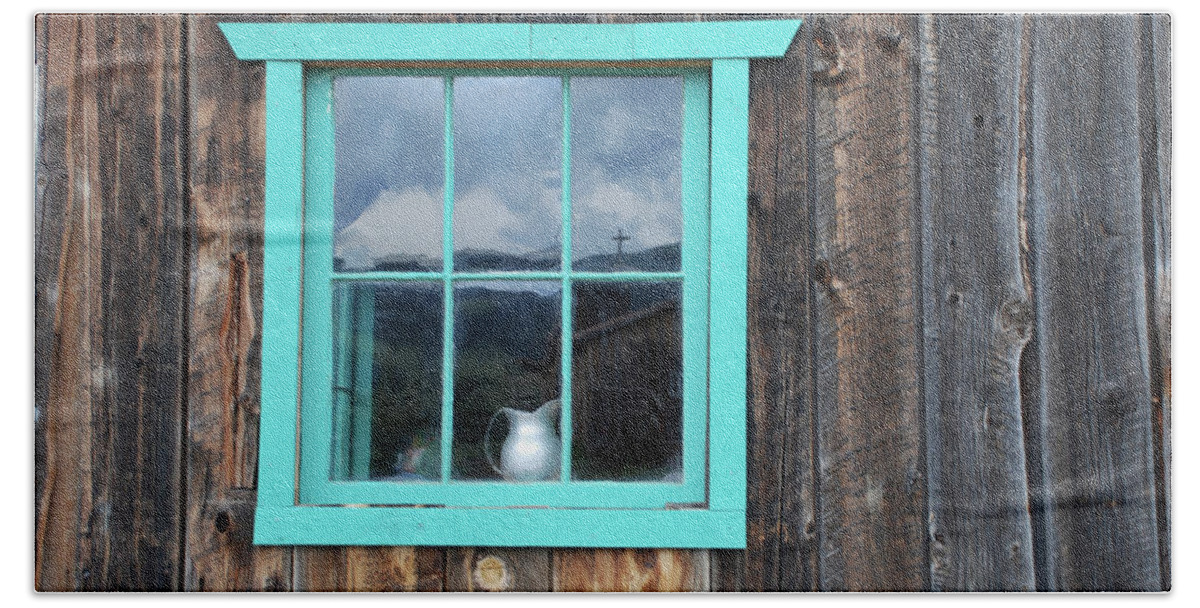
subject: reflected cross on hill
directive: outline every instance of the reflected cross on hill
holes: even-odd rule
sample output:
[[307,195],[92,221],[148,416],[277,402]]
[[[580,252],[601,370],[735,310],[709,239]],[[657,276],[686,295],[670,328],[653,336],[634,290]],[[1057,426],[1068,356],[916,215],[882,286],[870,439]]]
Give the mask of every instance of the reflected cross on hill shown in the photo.
[[631,240],[631,237],[624,234],[622,229],[618,228],[617,234],[612,238],[617,244],[617,259],[618,263],[623,263],[623,245],[625,241]]

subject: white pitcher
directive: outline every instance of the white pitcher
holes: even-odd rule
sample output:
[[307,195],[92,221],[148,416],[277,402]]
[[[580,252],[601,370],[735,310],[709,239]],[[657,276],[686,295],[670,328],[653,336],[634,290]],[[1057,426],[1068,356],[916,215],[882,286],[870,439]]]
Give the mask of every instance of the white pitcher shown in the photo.
[[[560,400],[556,399],[547,402],[531,413],[507,407],[497,410],[489,422],[484,438],[484,449],[490,466],[507,481],[530,482],[556,479],[560,476],[561,458],[561,441],[552,423],[561,406]],[[500,463],[498,468],[493,459],[489,439],[492,424],[501,411],[508,417],[509,431],[501,450]]]

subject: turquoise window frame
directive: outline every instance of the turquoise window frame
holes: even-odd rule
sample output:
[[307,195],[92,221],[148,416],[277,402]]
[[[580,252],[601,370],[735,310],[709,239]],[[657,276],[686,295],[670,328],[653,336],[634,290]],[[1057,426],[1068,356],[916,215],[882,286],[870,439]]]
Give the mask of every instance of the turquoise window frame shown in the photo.
[[[296,24],[222,23],[222,30],[240,60],[266,60],[266,172],[262,394],[258,492],[254,539],[259,544],[568,546],[739,548],[745,547],[746,471],[746,281],[749,58],[782,56],[801,24],[800,20],[630,24]],[[335,405],[330,382],[299,381],[314,366],[325,374],[354,372],[334,369],[329,334],[334,315],[371,315],[366,304],[349,300],[333,306],[329,281],[364,278],[313,275],[313,255],[331,255],[313,242],[330,238],[314,227],[321,219],[320,198],[332,189],[332,122],[326,113],[305,111],[327,95],[332,75],[366,69],[406,73],[414,65],[378,67],[378,62],[490,62],[486,73],[620,74],[667,73],[683,75],[685,84],[685,157],[698,155],[708,162],[684,163],[684,224],[707,223],[707,237],[690,252],[686,233],[683,270],[685,337],[691,323],[706,335],[707,349],[685,341],[685,389],[707,392],[707,403],[685,398],[685,450],[704,447],[706,459],[686,455],[683,485],[569,481],[540,484],[471,483],[471,492],[445,485],[424,496],[410,484],[364,481],[350,450],[332,443]],[[536,273],[566,283],[593,274],[572,272],[566,260],[562,272]],[[342,483],[327,480],[331,465],[352,479]],[[451,66],[435,72],[448,77],[467,67]],[[447,270],[435,280],[469,276]],[[564,185],[569,182],[569,155],[564,155]],[[687,103],[708,96],[707,108]],[[569,188],[564,187],[564,210],[569,208]],[[569,374],[564,374],[564,393],[569,392]],[[324,292],[322,303],[309,297]]]

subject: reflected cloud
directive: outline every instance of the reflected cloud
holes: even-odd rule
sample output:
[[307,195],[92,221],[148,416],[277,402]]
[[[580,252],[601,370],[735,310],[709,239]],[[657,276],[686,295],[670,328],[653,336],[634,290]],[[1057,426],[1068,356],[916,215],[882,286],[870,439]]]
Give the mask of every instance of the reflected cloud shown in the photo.
[[369,270],[390,263],[400,266],[411,265],[413,270],[440,270],[442,255],[442,194],[429,192],[419,188],[400,190],[385,190],[352,222],[336,234],[334,242],[334,256],[341,260],[342,270]]

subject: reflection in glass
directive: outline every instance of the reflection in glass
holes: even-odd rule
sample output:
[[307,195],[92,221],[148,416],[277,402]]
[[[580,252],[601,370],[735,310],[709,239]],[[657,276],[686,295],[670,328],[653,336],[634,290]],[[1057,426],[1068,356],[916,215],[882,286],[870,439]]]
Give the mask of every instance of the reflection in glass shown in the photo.
[[381,479],[399,481],[440,481],[440,441],[443,292],[441,282],[409,282],[405,283],[359,283],[337,284],[333,287],[334,401],[333,479]]
[[573,365],[572,378],[572,478],[588,480],[630,480],[682,482],[682,339],[680,286],[678,282],[595,282],[581,282],[574,285]]
[[353,271],[378,270],[417,271],[442,270],[444,85],[441,77],[345,76],[334,78],[335,168],[334,205],[334,270]]
[[561,79],[544,77],[471,77],[454,79],[454,229],[454,266],[456,270],[534,270],[559,268],[561,255],[561,184],[562,98]]
[[[547,402],[557,399],[560,392],[561,282],[478,281],[456,283],[454,289],[454,403],[452,476],[457,479],[498,479],[502,477],[490,466],[484,447],[484,437],[490,420],[497,415],[490,435],[491,459],[499,465],[501,448],[507,436],[507,417],[496,413],[504,407],[531,412]],[[558,422],[553,422],[554,433],[558,435]]]
[[572,264],[575,269],[589,271],[631,270],[672,271],[680,269],[683,91],[682,77],[577,77],[570,80],[572,104],[571,123]]

